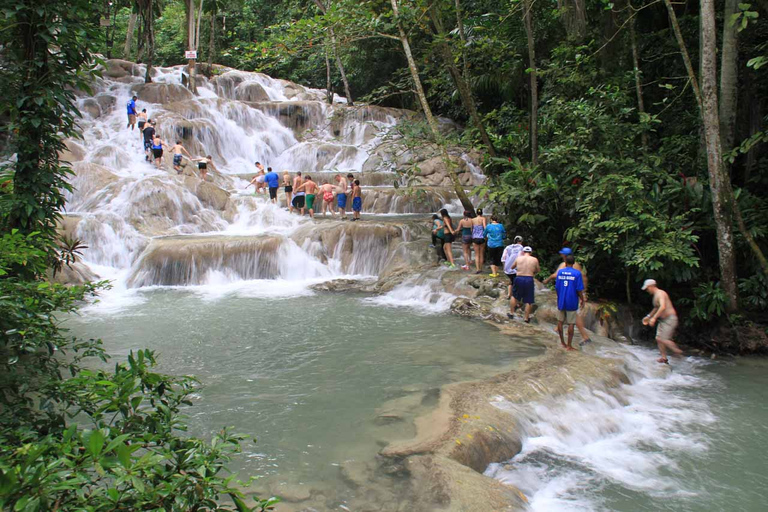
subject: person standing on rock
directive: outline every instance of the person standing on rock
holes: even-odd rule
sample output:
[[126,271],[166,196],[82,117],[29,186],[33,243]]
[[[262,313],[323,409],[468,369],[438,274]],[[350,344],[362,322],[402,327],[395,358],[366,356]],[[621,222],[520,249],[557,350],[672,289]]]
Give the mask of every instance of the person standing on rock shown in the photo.
[[183,146],[181,140],[177,140],[175,144],[172,149],[173,155],[173,166],[178,175],[182,173],[181,165],[182,161],[182,153],[186,153],[190,160],[192,157],[189,153]]
[[142,109],[142,111],[137,115],[138,127],[139,134],[141,140],[143,137],[143,131],[145,127],[146,123],[148,119],[148,115],[146,109]]
[[257,173],[245,188],[247,189],[249,186],[254,185],[255,187],[255,193],[259,193],[262,192],[265,185],[265,171],[262,165],[256,161]]
[[503,266],[501,260],[504,249],[504,241],[506,237],[506,232],[504,227],[499,221],[497,215],[491,215],[491,224],[486,227],[483,234],[487,241],[488,252],[491,262],[491,266],[492,272],[489,277],[495,278],[499,276],[499,268]]
[[305,181],[297,190],[297,192],[302,192],[303,190],[306,194],[306,207],[308,211],[311,218],[314,218],[314,203],[317,192],[319,187],[317,185],[312,179],[311,176],[306,176]]
[[539,262],[537,258],[532,255],[533,249],[529,246],[525,246],[515,262],[510,266],[510,270],[517,269],[517,275],[515,282],[519,295],[519,299],[513,294],[511,301],[510,308],[509,318],[513,318],[516,308],[518,300],[525,305],[524,321],[529,324],[532,308],[535,303],[535,284],[534,277],[540,270]]
[[656,340],[661,356],[658,360],[659,363],[668,363],[667,350],[668,349],[677,355],[682,355],[683,352],[674,341],[674,337],[678,324],[678,319],[676,311],[667,292],[658,288],[656,280],[648,279],[644,281],[641,289],[647,292],[653,296],[653,310],[643,318],[642,324],[652,327],[656,325]]
[[472,225],[472,240],[475,252],[475,258],[476,274],[481,274],[485,261],[485,257],[486,241],[484,237],[484,232],[487,225],[487,220],[483,215],[483,209],[477,209],[475,217],[471,219]]
[[206,181],[207,177],[208,168],[210,167],[218,172],[215,168],[213,164],[211,155],[207,155],[206,157],[199,158],[193,160],[198,162],[198,170],[201,176],[200,176],[202,181]]
[[[508,276],[510,283],[508,286],[508,293],[507,298],[511,300],[514,295],[518,295],[516,290],[515,281],[517,270],[511,268],[513,264],[517,259],[523,249],[523,237],[518,235],[519,236],[515,236],[513,244],[506,247],[502,256],[502,260],[504,273]],[[510,313],[514,314],[514,309]]]
[[155,131],[156,122],[149,120],[148,124],[143,130],[144,145],[145,155],[145,160],[150,161],[152,141],[155,135],[156,129]]
[[273,204],[277,204],[277,193],[279,188],[280,182],[280,177],[277,173],[273,171],[271,167],[268,167],[267,170],[268,171],[264,178],[268,186],[270,199]]
[[361,190],[360,181],[356,179],[353,181],[352,188],[352,201],[353,217],[353,221],[359,221],[362,207],[362,195]]
[[136,108],[136,104],[137,96],[134,95],[127,103],[127,108],[128,122],[127,126],[134,130],[136,122],[136,117],[137,113]]
[[[560,268],[556,273],[555,284],[557,296],[558,316],[557,330],[561,344],[566,350],[571,351],[576,350],[572,345],[574,331],[574,325],[577,320],[579,307],[585,305],[584,285],[581,271],[574,268],[575,257],[571,254],[565,255],[564,267]],[[563,329],[564,324],[568,324],[568,340],[566,345],[564,340]]]
[[338,211],[340,215],[342,220],[346,220],[346,211],[348,180],[340,174],[337,174],[334,179],[339,183],[336,190],[336,195]]
[[444,241],[445,237],[444,232],[444,225],[438,214],[433,214],[432,219],[432,245],[435,249],[438,258],[437,262],[439,266],[442,260],[448,263],[446,255],[444,251]]
[[301,172],[298,172],[296,176],[293,180],[293,184],[292,186],[294,193],[293,199],[290,206],[290,213],[293,213],[293,210],[296,209],[300,211],[300,215],[304,216],[305,204],[305,199],[306,193],[301,188],[304,182]]
[[[576,325],[581,335],[582,339],[579,346],[582,346],[591,342],[590,336],[585,327],[583,314],[585,309],[581,309],[577,314],[576,319]],[[563,259],[563,261],[557,268],[555,272],[542,282],[543,284],[547,284],[556,278],[556,275],[558,271],[566,266],[566,260],[568,256],[573,254],[572,249],[564,246],[559,252]],[[581,273],[583,282],[584,289],[583,293],[585,304],[588,299],[587,293],[588,281],[587,273],[584,267],[574,260],[573,268],[577,270]]]
[[322,213],[324,217],[329,210],[332,215],[335,219],[335,213],[333,205],[334,199],[334,186],[329,183],[326,179],[320,187],[319,187],[322,194]]
[[292,203],[292,199],[293,187],[291,179],[289,174],[287,170],[283,173],[283,179],[284,191],[286,199],[286,208],[290,208]]
[[455,232],[452,224],[452,220],[447,210],[443,208],[440,212],[441,216],[441,221],[443,225],[444,236],[443,243],[443,248],[450,268],[455,268],[455,265],[452,252],[452,244],[455,239]]
[[[471,213],[465,210],[462,220],[459,222],[458,227],[461,233],[462,249],[463,255],[465,262],[461,267],[462,270],[469,270],[471,262],[471,255],[473,236],[473,227]],[[478,259],[478,252],[475,253],[475,258]]]

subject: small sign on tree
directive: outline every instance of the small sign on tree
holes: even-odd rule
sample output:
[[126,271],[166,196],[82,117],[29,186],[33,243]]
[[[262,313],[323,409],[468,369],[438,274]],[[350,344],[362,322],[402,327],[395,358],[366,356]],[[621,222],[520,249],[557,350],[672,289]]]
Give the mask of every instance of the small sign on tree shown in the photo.
[[187,50],[189,51],[185,51],[185,58],[188,59],[197,59],[197,51],[195,50]]

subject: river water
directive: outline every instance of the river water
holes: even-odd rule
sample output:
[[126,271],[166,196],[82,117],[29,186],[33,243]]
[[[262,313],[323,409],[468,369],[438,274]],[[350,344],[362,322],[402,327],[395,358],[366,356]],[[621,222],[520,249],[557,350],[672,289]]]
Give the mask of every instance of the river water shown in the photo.
[[210,296],[210,287],[201,287],[197,292],[179,288],[145,289],[116,315],[107,307],[87,309],[83,316],[68,319],[67,324],[74,335],[103,338],[107,350],[120,361],[132,350],[148,347],[158,352],[161,372],[195,375],[203,384],[189,413],[190,432],[206,437],[226,426],[234,426],[234,431],[255,436],[259,442],[244,444],[244,452],[232,465],[242,476],[259,475],[267,477],[256,485],[257,490],[279,494],[285,486],[303,486],[333,497],[335,503],[344,504],[353,491],[341,480],[340,466],[349,461],[372,462],[377,452],[389,441],[413,436],[412,420],[437,402],[439,387],[447,383],[491,376],[519,360],[542,352],[540,347],[504,336],[492,327],[434,313],[443,308],[439,300],[415,310],[409,296],[402,298],[409,308],[395,307],[397,293],[384,299],[387,305],[360,295],[321,294],[276,298],[256,293],[265,283],[254,282],[222,296]]

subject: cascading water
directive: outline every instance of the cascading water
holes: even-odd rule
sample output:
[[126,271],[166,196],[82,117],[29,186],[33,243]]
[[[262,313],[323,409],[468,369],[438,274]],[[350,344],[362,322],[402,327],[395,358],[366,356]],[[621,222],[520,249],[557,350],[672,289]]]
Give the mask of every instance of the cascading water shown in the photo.
[[[403,179],[388,166],[370,169],[374,161],[394,161],[382,142],[399,119],[411,115],[399,110],[367,106],[346,108],[341,97],[332,105],[325,104],[325,93],[263,75],[219,68],[217,76],[201,79],[197,98],[181,85],[183,67],[155,68],[152,84],[143,84],[144,66],[115,60],[106,62],[105,77],[94,84],[95,97],[82,97],[78,103],[84,113],[81,141],[70,141],[63,157],[73,163],[73,191],[67,194],[66,232],[87,244],[83,260],[102,276],[122,281],[115,286],[120,290],[153,286],[200,286],[210,282],[277,280],[313,282],[349,274],[376,275],[393,263],[398,243],[404,240],[407,230],[402,224],[328,225],[317,227],[312,222],[268,203],[265,197],[244,189],[255,172],[254,162],[260,161],[280,172],[312,174],[318,183],[332,182],[336,172],[352,173],[363,183],[363,211],[369,215],[427,214],[445,206],[456,212],[460,207],[448,190],[427,188],[404,194],[393,186]],[[145,160],[140,132],[126,129],[124,103],[133,93],[139,95],[138,110],[146,108],[166,146],[164,167],[157,169]],[[169,149],[177,139],[195,156],[211,155],[215,169],[203,183],[185,156],[181,175],[172,172]],[[465,170],[468,182],[480,181],[468,163]]]

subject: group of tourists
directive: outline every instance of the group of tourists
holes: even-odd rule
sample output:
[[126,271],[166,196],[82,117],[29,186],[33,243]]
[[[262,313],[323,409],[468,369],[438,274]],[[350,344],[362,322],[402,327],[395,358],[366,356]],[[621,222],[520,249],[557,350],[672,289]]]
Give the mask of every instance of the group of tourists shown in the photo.
[[173,146],[161,139],[157,131],[157,124],[155,120],[150,119],[145,108],[138,112],[136,105],[137,96],[133,96],[127,103],[128,122],[127,127],[133,131],[138,123],[139,136],[142,141],[145,154],[145,160],[154,164],[159,170],[162,166],[165,149],[170,145],[173,156],[173,167],[177,174],[183,174],[182,161],[184,153],[193,162],[197,162],[197,167],[201,180],[205,181],[209,168],[218,172],[213,163],[211,155],[195,158],[185,148],[181,140],[177,140]]
[[[439,215],[433,215],[432,230],[432,244],[438,254],[438,263],[442,261],[451,268],[456,268],[452,252],[452,244],[460,235],[464,260],[461,270],[470,270],[471,258],[473,248],[476,274],[482,274],[486,253],[489,258],[492,279],[499,276],[498,269],[502,268],[509,281],[507,296],[509,303],[508,318],[513,319],[519,306],[523,311],[523,321],[529,324],[535,303],[535,278],[541,271],[539,260],[534,256],[532,247],[524,244],[523,236],[515,236],[512,244],[505,247],[506,230],[494,214],[488,222],[480,208],[474,216],[468,210],[456,225],[446,209],[442,209]],[[577,262],[572,249],[564,246],[559,252],[562,261],[554,272],[542,281],[545,285],[554,281],[557,296],[558,322],[556,328],[562,347],[569,351],[576,350],[573,346],[575,327],[579,330],[582,339],[580,346],[591,343],[590,335],[585,327],[584,316],[588,280],[585,268]],[[656,326],[656,341],[661,354],[659,363],[668,363],[667,350],[679,355],[683,353],[673,340],[678,323],[676,311],[667,293],[659,288],[655,280],[647,279],[641,288],[653,296],[653,309],[643,320],[643,325]],[[563,331],[567,324],[567,336]]]
[[285,195],[285,206],[291,213],[298,212],[303,216],[307,212],[314,219],[316,203],[324,217],[329,211],[334,218],[337,212],[342,220],[347,220],[347,204],[351,201],[352,211],[352,221],[359,221],[362,208],[362,191],[359,179],[355,179],[353,174],[346,174],[338,173],[333,177],[334,184],[325,179],[321,185],[314,181],[310,175],[304,175],[300,171],[292,178],[288,171],[283,171],[282,177],[270,167],[265,168],[260,162],[256,162],[257,173],[245,188],[253,185],[256,189],[256,193],[269,193],[269,198],[273,204],[278,204],[278,190],[282,185]]

